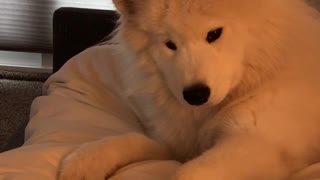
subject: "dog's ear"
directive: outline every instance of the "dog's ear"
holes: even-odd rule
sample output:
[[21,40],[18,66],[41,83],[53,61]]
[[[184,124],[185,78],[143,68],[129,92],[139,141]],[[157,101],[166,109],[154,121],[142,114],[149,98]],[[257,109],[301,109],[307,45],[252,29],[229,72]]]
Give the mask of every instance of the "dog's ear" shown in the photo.
[[118,11],[121,15],[133,15],[137,14],[140,9],[140,7],[142,4],[144,0],[113,0],[113,3]]
[[[117,10],[120,15],[120,24],[132,25],[133,26],[128,29],[139,28],[144,30],[148,29],[149,30],[153,28],[159,27],[158,23],[160,22],[161,18],[166,11],[165,10],[166,0],[113,0],[113,4],[114,4]],[[149,23],[144,23],[147,22]]]

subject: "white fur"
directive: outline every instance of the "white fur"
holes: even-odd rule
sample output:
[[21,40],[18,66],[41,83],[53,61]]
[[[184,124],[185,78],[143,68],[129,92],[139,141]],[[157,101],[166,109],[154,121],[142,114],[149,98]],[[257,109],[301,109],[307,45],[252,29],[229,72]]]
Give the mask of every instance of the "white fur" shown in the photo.
[[[127,90],[122,94],[130,103],[147,130],[147,136],[169,147],[176,159],[187,162],[174,178],[181,180],[204,180],[208,179],[229,180],[264,180],[278,180],[288,179],[296,171],[303,168],[309,164],[320,160],[320,129],[320,98],[319,94],[320,88],[320,25],[317,12],[308,6],[301,0],[186,0],[113,0],[121,16],[119,28],[112,42],[123,60],[120,64],[123,72],[121,76],[123,86]],[[199,82],[206,83],[212,91],[208,103],[198,107],[188,105],[182,97],[183,88]],[[206,43],[206,36],[209,31],[219,27],[224,27],[222,37],[212,44]],[[118,166],[127,164],[133,160],[145,160],[149,157],[142,157],[141,153],[133,151],[125,155],[128,159],[115,162]],[[165,45],[166,40],[171,40],[177,44],[177,51],[169,50]],[[105,174],[109,174],[114,168],[104,168]],[[111,146],[107,143],[110,149],[120,149],[122,146]],[[96,163],[91,161],[82,161],[89,164]],[[101,150],[100,154],[108,153]],[[164,158],[158,155],[159,160]]]

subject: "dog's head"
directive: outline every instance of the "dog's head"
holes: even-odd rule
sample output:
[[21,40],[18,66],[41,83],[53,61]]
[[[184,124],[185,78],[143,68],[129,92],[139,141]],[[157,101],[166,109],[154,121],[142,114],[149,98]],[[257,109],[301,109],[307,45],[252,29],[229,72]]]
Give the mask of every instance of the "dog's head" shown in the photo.
[[[232,0],[132,0],[113,0],[114,4],[121,15],[120,40],[138,54],[142,52],[148,54],[155,63],[167,83],[170,90],[181,103],[200,106],[198,105],[208,104],[215,105],[219,103],[234,89],[243,81],[245,66],[251,66],[247,61],[246,52],[248,45],[255,34],[250,31],[248,24],[256,22],[252,16],[259,16],[263,8],[269,3],[261,3],[251,0],[240,1]],[[249,26],[255,26],[254,23]],[[260,26],[257,22],[256,26]]]

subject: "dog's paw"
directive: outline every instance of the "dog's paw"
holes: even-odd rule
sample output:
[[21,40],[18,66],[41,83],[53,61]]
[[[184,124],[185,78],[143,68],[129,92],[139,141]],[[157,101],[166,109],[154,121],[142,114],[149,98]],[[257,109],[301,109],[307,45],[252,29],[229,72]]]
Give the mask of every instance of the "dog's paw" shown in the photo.
[[97,152],[95,152],[91,150],[87,147],[88,148],[80,148],[66,157],[62,162],[58,174],[58,180],[104,180],[107,172],[105,164],[101,164],[101,161],[99,161],[99,156],[97,156]]
[[104,138],[100,140],[87,143],[82,145],[68,156],[62,161],[58,175],[58,180],[102,180],[113,175],[117,170],[129,164],[136,162],[147,160],[157,160],[170,159],[171,155],[167,148],[148,138],[143,135],[134,133],[124,135]]

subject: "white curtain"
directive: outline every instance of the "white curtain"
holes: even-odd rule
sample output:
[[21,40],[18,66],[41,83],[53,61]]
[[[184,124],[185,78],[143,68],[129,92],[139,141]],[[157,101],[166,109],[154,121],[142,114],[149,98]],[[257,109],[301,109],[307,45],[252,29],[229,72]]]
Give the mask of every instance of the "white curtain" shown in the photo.
[[78,7],[96,9],[114,9],[114,7],[111,0],[0,0],[0,49],[11,50],[9,49],[17,50],[15,49],[24,50],[35,50],[50,51],[52,44],[52,17],[54,10],[60,7]]

